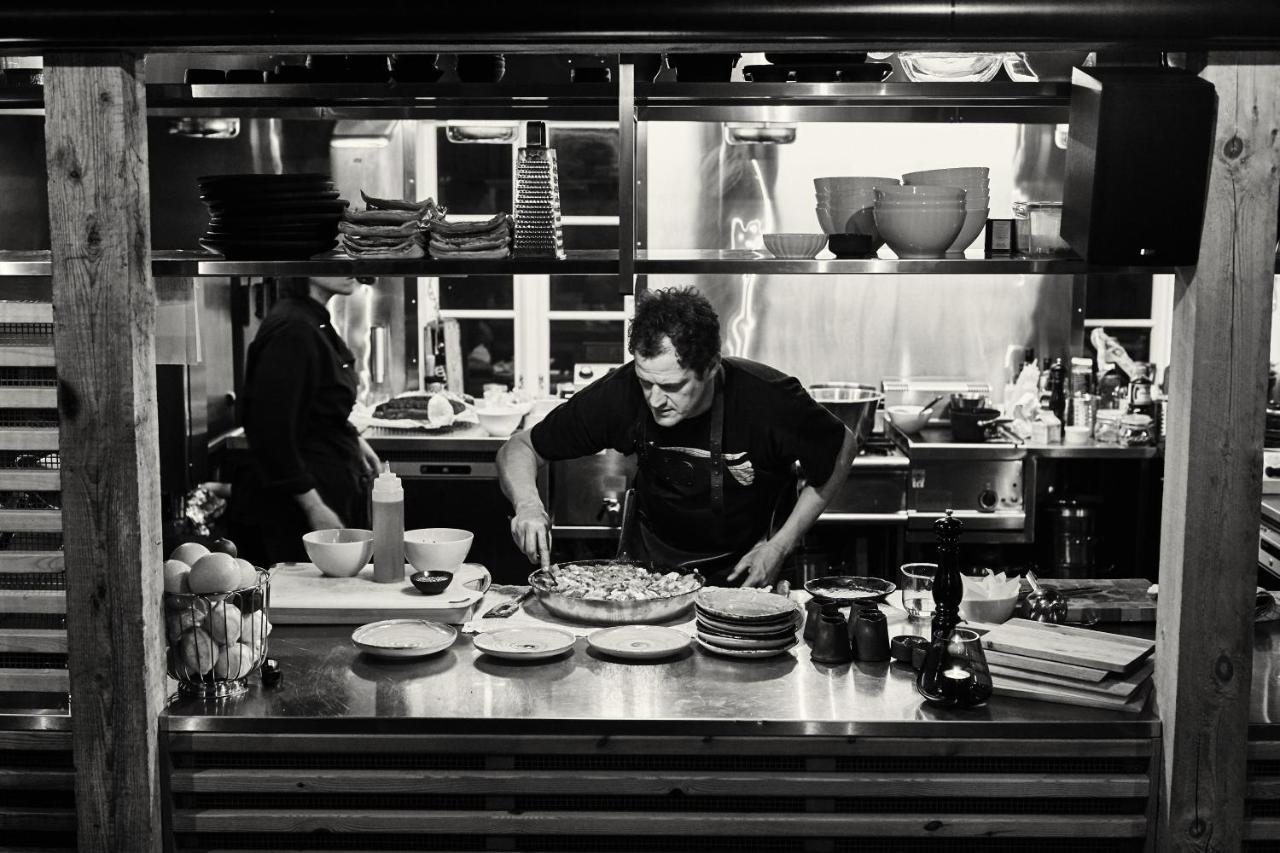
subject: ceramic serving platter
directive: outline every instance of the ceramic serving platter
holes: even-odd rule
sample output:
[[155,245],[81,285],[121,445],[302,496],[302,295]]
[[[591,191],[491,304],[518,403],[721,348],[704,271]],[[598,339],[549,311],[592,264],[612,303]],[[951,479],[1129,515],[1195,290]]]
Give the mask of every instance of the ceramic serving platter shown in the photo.
[[796,620],[790,620],[781,627],[776,629],[772,626],[767,626],[768,630],[760,630],[755,626],[748,626],[748,630],[740,630],[738,626],[728,626],[700,615],[695,622],[698,631],[709,635],[756,641],[778,640],[793,636],[799,624]]
[[797,643],[793,640],[789,645],[778,648],[766,649],[734,649],[714,645],[698,636],[697,642],[703,650],[716,655],[738,658],[764,658],[773,657],[785,653]]
[[843,604],[865,601],[882,600],[896,589],[896,585],[892,582],[876,578],[849,576],[831,576],[809,580],[805,584],[806,591],[822,601]]
[[652,659],[668,657],[681,651],[691,645],[691,639],[687,634],[671,628],[652,625],[625,625],[598,630],[587,637],[588,645],[596,651],[609,656],[628,659]]
[[473,643],[480,651],[497,658],[513,660],[538,660],[556,656],[572,648],[575,641],[574,635],[558,629],[533,627],[523,628],[518,627],[489,632],[477,635]]
[[413,619],[392,619],[362,625],[353,632],[352,639],[357,648],[370,655],[392,658],[404,658],[419,657],[437,653],[451,646],[457,636],[456,628],[444,624]]
[[799,612],[799,605],[787,597],[760,590],[744,588],[706,588],[699,593],[695,602],[699,610],[709,616],[730,622],[750,622],[757,623],[783,620],[787,615]]

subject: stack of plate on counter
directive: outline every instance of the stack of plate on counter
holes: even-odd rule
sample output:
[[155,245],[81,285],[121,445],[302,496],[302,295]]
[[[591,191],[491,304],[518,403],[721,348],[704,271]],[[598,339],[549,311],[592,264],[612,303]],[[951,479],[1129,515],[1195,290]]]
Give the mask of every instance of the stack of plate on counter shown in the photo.
[[1016,618],[986,631],[981,641],[996,695],[1137,713],[1144,708],[1152,688],[1154,641],[1067,625],[1046,623]]
[[770,657],[784,653],[797,644],[796,631],[801,619],[801,610],[798,604],[787,597],[759,590],[740,588],[709,588],[701,591],[695,601],[697,641],[705,651],[730,657],[751,658]]
[[304,259],[331,249],[336,245],[339,219],[348,202],[341,198],[329,176],[319,174],[272,175],[237,174],[202,177],[198,179],[201,197],[211,212],[207,232],[199,242],[202,246],[231,260],[258,259]]

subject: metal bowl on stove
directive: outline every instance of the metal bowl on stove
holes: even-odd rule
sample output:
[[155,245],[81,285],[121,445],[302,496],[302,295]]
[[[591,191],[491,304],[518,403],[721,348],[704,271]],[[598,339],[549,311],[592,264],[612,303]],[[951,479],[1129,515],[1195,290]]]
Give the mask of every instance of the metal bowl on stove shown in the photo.
[[877,387],[851,382],[824,382],[810,385],[808,389],[811,396],[845,423],[858,437],[860,445],[865,444],[872,430],[876,410],[883,399],[883,395]]
[[673,571],[692,576],[697,585],[690,591],[663,598],[635,600],[608,600],[588,599],[567,595],[557,589],[551,572],[543,569],[536,570],[529,577],[529,583],[538,599],[549,612],[564,619],[600,625],[645,624],[666,622],[684,614],[690,609],[706,581],[699,572],[665,568],[646,562],[622,560],[584,560],[557,564],[551,568],[575,566],[596,566],[607,563],[612,566],[628,565],[662,573]]

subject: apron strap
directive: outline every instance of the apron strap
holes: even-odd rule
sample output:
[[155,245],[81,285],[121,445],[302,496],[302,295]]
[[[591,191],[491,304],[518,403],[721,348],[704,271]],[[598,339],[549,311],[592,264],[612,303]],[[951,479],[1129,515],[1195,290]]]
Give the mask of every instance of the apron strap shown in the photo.
[[710,472],[710,502],[713,514],[722,515],[725,509],[725,495],[723,449],[724,415],[723,366],[718,364],[716,375],[710,427],[709,446],[711,471]]

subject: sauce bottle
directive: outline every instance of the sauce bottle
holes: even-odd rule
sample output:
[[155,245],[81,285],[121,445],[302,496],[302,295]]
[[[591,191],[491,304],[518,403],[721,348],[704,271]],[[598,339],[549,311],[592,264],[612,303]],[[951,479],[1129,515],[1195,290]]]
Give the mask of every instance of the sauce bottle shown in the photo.
[[384,463],[384,471],[375,479],[372,490],[372,514],[374,538],[374,581],[380,583],[401,583],[405,579],[403,488],[400,478],[389,470],[389,464]]

